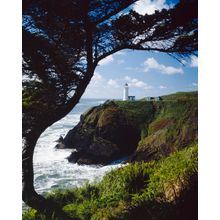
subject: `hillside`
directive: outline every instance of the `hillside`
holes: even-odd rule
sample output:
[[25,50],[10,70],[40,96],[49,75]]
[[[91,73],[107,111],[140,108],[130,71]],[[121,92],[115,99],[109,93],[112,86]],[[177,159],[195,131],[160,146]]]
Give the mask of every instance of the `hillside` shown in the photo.
[[[101,182],[91,184],[87,184],[83,187],[65,190],[58,190],[48,194],[47,198],[58,203],[71,219],[88,220],[178,220],[195,220],[198,218],[197,213],[197,196],[198,198],[197,167],[197,145],[192,145],[158,161],[148,162],[140,162],[132,163],[116,170],[110,172],[105,176]],[[30,209],[23,214],[23,220],[41,220],[46,219],[44,215],[39,213],[32,209]],[[55,220],[55,218],[49,220]]]
[[193,92],[189,93],[179,93],[161,97],[164,100],[154,103],[155,110],[154,118],[150,123],[146,125],[146,129],[141,131],[146,133],[142,135],[141,139],[135,152],[132,156],[132,160],[147,160],[158,159],[171,153],[182,149],[192,143],[196,143],[198,139],[198,113],[197,92]]
[[108,101],[102,105],[91,108],[81,116],[81,120],[65,137],[63,143],[66,148],[76,148],[77,152],[72,153],[68,160],[71,162],[76,162],[80,164],[107,164],[124,156],[128,156],[129,161],[148,161],[166,156],[187,146],[192,143],[196,143],[198,136],[197,132],[198,128],[197,123],[198,117],[197,92],[182,93],[184,92],[163,96],[161,101],[148,101],[144,100],[132,101]]

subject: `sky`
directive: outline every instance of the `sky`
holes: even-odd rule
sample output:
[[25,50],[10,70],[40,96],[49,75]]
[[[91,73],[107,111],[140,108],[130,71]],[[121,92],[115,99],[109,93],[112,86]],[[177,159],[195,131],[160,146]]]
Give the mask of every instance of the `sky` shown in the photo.
[[[122,99],[123,95],[124,84],[128,82],[129,88],[129,95],[134,95],[138,99],[149,96],[158,96],[183,91],[195,91],[198,87],[198,60],[196,56],[192,56],[189,58],[181,61],[181,63],[172,57],[164,53],[154,52],[123,50],[111,55],[99,62],[98,66],[92,79],[83,96],[83,98],[97,98],[118,99]],[[178,1],[154,0],[155,1],[147,0],[139,0],[133,7],[134,10],[141,14],[146,14],[144,13],[152,14],[156,10],[160,10],[163,8],[168,8],[173,6]]]
[[153,53],[142,51],[134,51],[124,50],[109,56],[100,62],[91,81],[84,94],[83,98],[97,98],[122,99],[124,84],[128,82],[129,88],[129,95],[134,95],[137,99],[149,96],[160,96],[160,95],[173,93],[181,91],[195,91],[198,87],[198,61],[196,56],[192,56],[186,60],[182,60],[182,64],[172,57],[163,53]]

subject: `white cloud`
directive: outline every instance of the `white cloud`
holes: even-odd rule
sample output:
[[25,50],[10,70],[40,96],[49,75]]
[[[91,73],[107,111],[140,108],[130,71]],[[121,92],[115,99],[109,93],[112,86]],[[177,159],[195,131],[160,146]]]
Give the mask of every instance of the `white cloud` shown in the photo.
[[161,89],[166,89],[168,87],[161,85],[158,87]]
[[126,76],[125,79],[128,83],[129,86],[138,88],[142,88],[146,90],[148,89],[152,89],[153,87],[149,85],[142,81],[135,78],[132,78],[128,76]]
[[144,63],[145,68],[144,71],[144,72],[148,72],[150,69],[154,69],[159,71],[163,74],[171,75],[176,74],[183,74],[183,72],[182,68],[178,68],[171,66],[166,66],[162,64],[160,64],[153,58],[148,58]]
[[119,60],[117,60],[117,62],[119,65],[125,63],[125,61],[121,59]]
[[119,51],[115,53],[114,54],[114,55],[118,55],[122,56],[126,55],[126,52],[124,51]]
[[119,98],[122,96],[121,92],[122,94],[123,87],[120,88],[118,81],[114,79],[107,79],[98,72],[95,72],[94,76],[92,77],[91,81],[86,89],[85,93],[83,95],[84,98],[108,98],[110,99],[115,98]]
[[188,62],[184,59],[182,59],[180,60],[183,65],[186,65],[187,63]]
[[143,68],[137,67],[127,67],[124,69],[130,71],[135,72],[143,72]]
[[109,56],[105,58],[98,63],[101,65],[106,65],[112,62],[113,62],[114,58],[113,59],[113,55],[109,55]]
[[[123,56],[127,53],[123,51],[117,51],[119,52],[114,53],[116,54],[110,55],[99,62],[99,65],[107,65],[114,61],[115,60],[115,56]],[[125,62],[123,59],[120,59],[116,61],[118,62],[116,63],[121,64]]]
[[102,80],[102,76],[97,72],[95,72],[93,78],[94,81],[98,81]]
[[101,84],[102,86],[103,80],[102,74],[101,76],[98,72],[95,72],[93,77],[92,77],[91,81],[89,85],[89,87],[99,87]]
[[191,67],[198,67],[198,57],[194,55],[190,56],[187,60],[185,59],[181,59],[181,63],[184,65]]
[[191,61],[190,66],[193,67],[198,67],[198,57],[193,55],[189,58],[191,58]]
[[114,88],[118,88],[119,86],[116,80],[110,79],[109,81],[108,79],[107,85]]
[[125,80],[130,81],[131,79],[131,77],[127,76],[125,76]]
[[196,82],[192,83],[193,86],[197,87],[198,85],[198,83],[194,83]]
[[167,9],[170,7],[167,3],[166,5],[166,0],[141,0],[137,1],[134,5],[133,10],[137,12],[142,15],[148,14],[152,14],[156,11],[154,10],[159,10],[159,11],[164,8]]

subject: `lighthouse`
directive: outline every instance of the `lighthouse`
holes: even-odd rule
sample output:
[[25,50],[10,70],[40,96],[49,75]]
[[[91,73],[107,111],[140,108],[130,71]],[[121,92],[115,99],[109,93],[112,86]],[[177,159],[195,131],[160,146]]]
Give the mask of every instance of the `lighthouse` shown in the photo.
[[124,86],[123,100],[124,101],[128,100],[128,99],[129,90],[128,92],[129,88],[127,82]]

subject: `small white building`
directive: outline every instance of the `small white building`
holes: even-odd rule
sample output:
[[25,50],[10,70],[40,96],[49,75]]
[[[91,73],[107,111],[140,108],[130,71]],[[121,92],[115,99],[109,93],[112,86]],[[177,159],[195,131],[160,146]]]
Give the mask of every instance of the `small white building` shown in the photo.
[[159,96],[157,97],[146,97],[146,101],[159,101],[163,99]]
[[151,97],[146,97],[147,102],[148,101],[151,101]]

